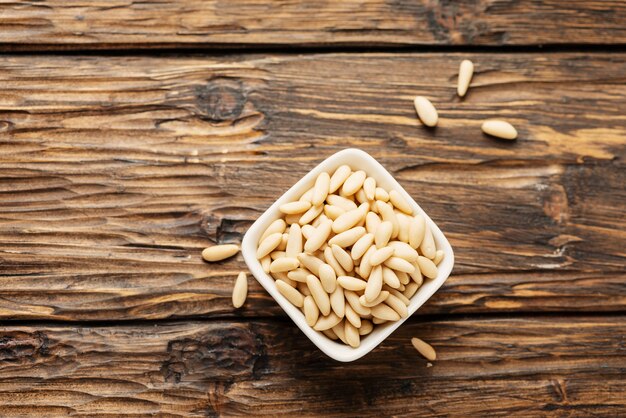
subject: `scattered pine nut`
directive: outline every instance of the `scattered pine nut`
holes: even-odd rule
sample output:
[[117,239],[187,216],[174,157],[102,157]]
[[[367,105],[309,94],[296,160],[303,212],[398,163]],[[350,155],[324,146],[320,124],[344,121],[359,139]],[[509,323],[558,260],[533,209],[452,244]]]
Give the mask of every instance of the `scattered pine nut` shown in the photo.
[[425,358],[430,361],[436,360],[436,353],[432,346],[428,344],[422,340],[414,337],[410,340],[415,349]]
[[499,138],[503,139],[512,140],[516,139],[518,134],[515,128],[509,123],[501,120],[492,119],[484,122],[481,127],[482,131],[486,134]]
[[[202,256],[205,261],[212,262],[220,261],[233,256],[239,252],[239,246],[234,244],[227,244],[223,245],[216,245],[206,248],[202,252]],[[282,239],[282,234],[278,234],[281,235],[277,244],[280,243],[280,239]],[[265,254],[259,257],[257,254],[257,258],[261,258],[268,254]]]
[[417,96],[414,100],[414,105],[417,113],[419,117],[423,124],[429,127],[433,127],[437,125],[438,119],[438,114],[436,109],[432,103],[426,98],[422,96]]
[[473,75],[474,69],[474,64],[469,60],[463,60],[460,65],[459,70],[457,93],[460,97],[464,97],[467,91],[471,81]]
[[232,295],[232,303],[235,308],[240,308],[244,304],[247,297],[248,287],[247,279],[245,272],[240,272],[235,282]]

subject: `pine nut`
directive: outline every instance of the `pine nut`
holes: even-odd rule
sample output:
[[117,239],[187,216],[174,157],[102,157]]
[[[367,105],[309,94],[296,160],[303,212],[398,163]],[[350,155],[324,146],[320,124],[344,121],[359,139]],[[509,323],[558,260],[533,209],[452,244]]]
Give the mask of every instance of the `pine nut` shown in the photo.
[[433,127],[437,125],[438,119],[438,114],[436,109],[432,103],[426,98],[422,96],[417,96],[414,100],[414,105],[417,113],[419,117],[423,124],[429,127]]
[[369,203],[362,203],[357,209],[346,212],[338,217],[332,224],[332,228],[333,232],[338,233],[344,232],[350,229],[356,225],[365,217],[368,212],[369,208]]
[[345,317],[347,321],[348,321],[358,329],[361,325],[361,319],[359,315],[352,309],[350,305],[349,305],[345,307]]
[[410,300],[401,292],[395,289],[389,288],[387,289],[390,294],[394,296],[400,300],[406,305],[408,306],[410,304]]
[[321,331],[332,328],[340,322],[342,318],[338,317],[338,316],[331,312],[329,315],[320,317],[316,323],[313,328],[318,331]]
[[268,273],[270,273],[270,267],[272,260],[270,256],[269,255],[260,259],[260,262],[264,272],[267,274]]
[[361,322],[361,326],[359,329],[359,333],[362,337],[363,336],[367,335],[372,332],[373,328],[373,324],[368,320],[362,320]]
[[380,303],[384,302],[389,295],[389,291],[381,291],[377,297],[373,300],[369,302],[366,300],[365,295],[363,295],[359,297],[359,301],[363,306],[368,307],[372,307],[377,305]]
[[270,224],[270,225],[261,236],[259,240],[259,242],[263,242],[269,235],[276,233],[281,233],[282,235],[286,229],[287,225],[283,219],[278,219],[274,221]]
[[286,215],[284,219],[287,225],[292,225],[299,222],[300,219],[302,215],[300,214],[292,214],[290,215]]
[[365,223],[367,232],[373,234],[377,231],[378,228],[382,221],[381,220],[376,214],[372,212],[368,212],[366,216],[366,221]]
[[329,298],[330,300],[331,308],[334,313],[341,318],[343,318],[345,314],[345,301],[346,301],[343,288],[340,286],[336,286],[335,290],[331,293]]
[[382,268],[383,282],[392,288],[396,289],[400,287],[400,281],[398,277],[395,272],[391,269],[387,267],[383,266]]
[[377,250],[375,245],[372,245],[366,252],[361,259],[361,263],[359,267],[359,273],[362,277],[366,279],[370,276],[372,268],[373,267],[370,262],[371,255]]
[[419,288],[420,285],[414,282],[410,282],[412,283],[407,284],[403,293],[404,296],[409,299],[413,297]]
[[336,280],[336,274],[333,268],[328,264],[322,264],[319,269],[320,281],[325,291],[330,294],[334,291],[337,285]]
[[286,253],[285,251],[281,251],[277,250],[270,253],[270,257],[272,261],[277,259],[286,257]]
[[297,214],[305,212],[312,207],[311,202],[305,201],[294,201],[282,205],[278,208],[282,213],[289,214]]
[[352,245],[360,238],[366,233],[365,228],[357,226],[349,230],[336,235],[328,241],[328,244],[332,246],[334,244],[339,246],[343,248],[348,247]]
[[304,300],[304,296],[297,290],[285,282],[281,280],[277,280],[275,283],[278,290],[287,300],[295,306],[299,308],[303,307]]
[[311,296],[311,293],[308,287],[305,282],[296,282],[296,288],[300,293],[306,297],[307,296]]
[[332,329],[334,332],[338,337],[344,344],[349,345],[346,339],[345,334],[345,320],[343,320],[339,322],[339,323],[332,327]]
[[391,294],[390,294],[385,301],[385,305],[386,304],[399,314],[402,319],[408,317],[408,312],[407,305],[400,299]]
[[362,317],[366,316],[371,314],[371,308],[363,306],[360,302],[359,297],[355,292],[346,290],[344,291],[345,299],[354,311]]
[[324,208],[324,214],[330,219],[334,221],[335,220],[340,216],[346,212],[344,209],[338,206],[330,205],[325,205]]
[[320,215],[323,210],[323,205],[319,205],[317,206],[313,206],[303,214],[300,218],[298,222],[300,225],[304,225],[309,223],[313,221],[316,217]]
[[360,343],[360,338],[358,328],[348,321],[345,321],[344,335],[346,340],[351,347],[355,348],[359,347]]
[[391,257],[394,253],[394,249],[391,247],[384,247],[377,250],[371,255],[369,259],[369,263],[374,267],[379,265]]
[[426,257],[430,259],[434,258],[436,254],[436,249],[433,236],[429,226],[425,225],[424,237],[420,245],[420,250],[422,254]]
[[289,231],[286,249],[286,255],[289,257],[297,257],[297,255],[303,251],[303,240],[301,228],[299,224],[294,224],[290,227]]
[[271,253],[272,251],[278,247],[282,240],[282,233],[278,232],[271,234],[261,242],[258,248],[256,253],[257,259],[260,259]]
[[415,284],[416,283],[420,287],[423,283],[423,277],[419,265],[416,260],[413,264],[413,265],[415,269],[412,273],[409,273],[409,275]]
[[367,233],[358,240],[353,246],[351,250],[351,256],[354,261],[360,259],[371,246],[374,240],[374,235],[371,233]]
[[391,190],[389,193],[390,200],[394,207],[405,213],[409,215],[413,215],[413,209],[403,196],[399,192],[395,190]]
[[378,325],[383,324],[389,321],[383,319],[374,317],[373,319],[372,317],[372,322],[374,325]]
[[297,283],[289,278],[285,272],[277,272],[275,273],[270,273],[270,276],[275,280],[281,280],[288,284],[290,286],[295,288]]
[[354,196],[357,202],[359,202],[359,204],[367,203],[368,201],[364,191],[363,188],[360,188],[354,195]]
[[375,198],[376,186],[376,180],[371,177],[367,177],[363,184],[363,189],[367,199],[370,200],[374,200]]
[[338,337],[332,329],[331,327],[331,329],[320,331],[329,338],[333,340],[337,340],[338,338]]
[[422,340],[418,338],[411,338],[411,342],[415,349],[425,358],[430,361],[436,360],[436,353],[433,347],[428,344]]
[[366,173],[362,169],[351,174],[345,181],[342,187],[341,191],[347,195],[352,195],[356,193],[362,186],[366,178]]
[[307,278],[307,285],[310,291],[312,296],[318,307],[321,313],[326,316],[330,313],[330,301],[328,295],[323,288],[320,281],[317,277],[313,275],[309,275]]
[[292,270],[287,273],[287,276],[290,280],[303,283],[306,283],[306,277],[311,274],[311,272],[304,268],[298,268],[293,270]]
[[467,91],[474,72],[474,64],[469,60],[463,60],[460,65],[459,70],[457,93],[460,97],[464,97]]
[[301,232],[304,238],[308,240],[315,233],[316,229],[312,225],[308,224],[301,226]]
[[338,284],[346,290],[357,291],[361,291],[365,289],[367,284],[364,280],[361,280],[351,276],[339,276],[337,279]]
[[410,228],[409,233],[409,243],[412,248],[417,249],[420,245],[424,237],[425,229],[425,218],[419,214],[414,216],[411,220]]
[[235,308],[240,308],[244,304],[247,297],[248,287],[247,279],[245,272],[240,272],[235,282],[232,295],[232,303]]
[[350,272],[354,269],[353,261],[350,255],[342,248],[337,245],[333,244],[331,247],[334,258],[336,259],[345,271]]
[[328,194],[330,186],[330,177],[327,172],[323,172],[318,175],[314,186],[312,198],[311,203],[315,206],[322,204],[326,198]]
[[277,248],[277,250],[281,251],[285,251],[288,239],[288,233],[284,233],[283,232],[281,241]]
[[398,241],[393,241],[388,244],[388,247],[394,248],[394,256],[402,258],[411,263],[416,262],[418,255],[417,251],[408,244],[404,242]]
[[335,258],[332,252],[332,248],[333,247],[329,246],[324,250],[324,256],[326,263],[330,265],[334,270],[337,276],[347,275],[347,273],[340,264]]
[[399,230],[399,226],[397,218],[394,213],[391,205],[377,200],[377,206],[381,215],[383,221],[390,221],[393,227],[392,231],[391,238],[395,238],[398,234]]
[[202,252],[202,256],[205,261],[212,262],[220,261],[233,256],[239,251],[239,246],[232,244],[228,244],[224,245],[216,245],[206,248]]
[[299,267],[300,263],[297,258],[283,257],[275,260],[271,263],[270,268],[270,272],[273,273],[282,272],[286,272],[294,269]]
[[313,194],[313,188],[311,188],[305,192],[299,199],[299,201],[306,201],[310,203],[311,203]]
[[352,210],[357,209],[357,205],[351,200],[341,196],[331,194],[326,198],[328,204],[339,207],[345,211],[348,211]]
[[305,296],[303,304],[304,313],[307,324],[311,327],[315,325],[319,317],[319,310],[312,296]]
[[371,308],[370,307],[372,315],[376,318],[388,321],[397,321],[400,319],[400,315],[394,310],[389,306],[384,303],[381,303]]
[[433,279],[437,277],[438,270],[436,265],[433,262],[433,261],[423,256],[419,256],[417,262],[418,265],[422,274],[428,278]]
[[397,257],[391,257],[385,260],[385,265],[391,269],[405,272],[410,274],[415,271],[415,266],[404,259]]
[[438,266],[438,265],[442,260],[444,256],[444,251],[442,250],[437,250],[435,256],[433,260],[434,264]]
[[394,273],[398,278],[401,284],[404,285],[408,284],[410,281],[411,280],[408,274],[404,272],[396,271],[394,271]]
[[484,122],[481,127],[482,131],[486,134],[499,138],[503,139],[512,140],[516,139],[518,134],[515,128],[509,123],[505,121],[492,119]]
[[309,270],[313,274],[317,276],[319,275],[319,268],[324,262],[318,258],[308,254],[302,253],[297,256],[297,257],[301,264]]
[[331,232],[333,221],[329,219],[324,219],[316,229],[314,234],[307,240],[304,246],[304,250],[308,253],[312,253],[318,250],[327,240]]
[[342,165],[334,172],[330,179],[329,193],[333,193],[339,189],[343,184],[347,178],[351,175],[352,171],[350,167],[346,165]]
[[375,235],[375,243],[377,248],[380,249],[384,248],[388,243],[393,231],[393,224],[389,221],[382,221],[376,230]]
[[399,225],[399,230],[397,239],[401,242],[408,243],[409,239],[409,233],[410,229],[411,217],[399,211],[396,215]]
[[366,286],[364,294],[366,300],[371,302],[379,295],[382,288],[383,281],[382,270],[381,266],[378,265],[373,268],[368,281],[366,282]]
[[378,201],[388,202],[390,198],[390,197],[387,191],[380,187],[375,188],[375,199]]

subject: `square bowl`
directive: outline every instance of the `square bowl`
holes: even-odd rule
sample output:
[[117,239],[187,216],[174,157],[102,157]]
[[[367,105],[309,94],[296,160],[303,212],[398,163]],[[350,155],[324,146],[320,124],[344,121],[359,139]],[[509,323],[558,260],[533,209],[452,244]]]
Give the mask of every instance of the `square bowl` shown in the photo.
[[[375,348],[400,326],[440,288],[450,274],[454,261],[453,251],[447,239],[435,223],[431,219],[383,166],[367,153],[358,149],[345,149],[329,157],[314,168],[271,205],[248,230],[244,237],[241,248],[245,262],[256,279],[277,302],[311,341],[328,356],[338,361],[347,362],[357,360]],[[388,191],[395,189],[407,200],[415,212],[423,215],[432,232],[437,248],[444,251],[444,256],[438,267],[438,273],[436,279],[426,279],[412,298],[408,307],[408,316],[397,321],[375,326],[373,331],[362,339],[359,347],[355,348],[333,341],[322,333],[315,330],[307,324],[303,313],[289,302],[278,290],[272,277],[265,273],[256,255],[259,238],[271,223],[282,215],[278,208],[283,204],[299,199],[301,195],[313,186],[318,175],[324,171],[331,173],[344,164],[349,165],[354,170],[362,170],[375,179],[376,183]]]

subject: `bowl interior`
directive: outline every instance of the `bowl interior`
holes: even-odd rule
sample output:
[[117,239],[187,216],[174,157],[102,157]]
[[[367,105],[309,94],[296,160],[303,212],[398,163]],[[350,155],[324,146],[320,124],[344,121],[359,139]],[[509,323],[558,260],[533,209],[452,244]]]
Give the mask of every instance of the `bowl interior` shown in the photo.
[[422,305],[426,302],[445,281],[452,270],[454,259],[452,248],[442,232],[431,219],[381,164],[368,154],[358,149],[345,149],[329,157],[313,169],[272,204],[247,231],[242,242],[242,253],[247,266],[257,280],[279,304],[292,319],[297,326],[307,335],[316,346],[333,359],[346,362],[358,359],[373,349],[404,322],[408,317],[395,322],[375,326],[374,331],[362,338],[360,347],[353,348],[332,340],[308,326],[301,311],[285,299],[277,290],[273,278],[264,272],[260,263],[256,258],[256,251],[258,240],[270,223],[282,215],[279,210],[280,205],[297,199],[307,190],[313,186],[319,173],[326,171],[331,173],[341,165],[347,164],[354,170],[363,170],[376,180],[377,184],[389,191],[394,189],[400,192],[417,213],[421,213],[430,227],[438,249],[444,250],[444,257],[438,267],[438,276],[434,279],[425,279],[423,284],[412,298],[408,307],[409,317]]

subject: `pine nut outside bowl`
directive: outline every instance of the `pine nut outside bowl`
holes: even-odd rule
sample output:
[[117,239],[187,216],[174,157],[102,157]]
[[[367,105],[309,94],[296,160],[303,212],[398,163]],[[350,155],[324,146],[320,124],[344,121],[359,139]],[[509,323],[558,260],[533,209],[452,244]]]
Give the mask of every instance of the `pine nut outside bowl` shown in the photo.
[[[293,321],[316,346],[328,356],[338,361],[349,362],[356,360],[367,354],[382,342],[424,304],[442,285],[450,275],[454,262],[454,254],[449,242],[439,228],[383,166],[367,153],[358,149],[345,149],[329,157],[314,168],[286,192],[267,209],[248,230],[244,237],[241,248],[244,259],[249,269],[256,279],[277,302]],[[332,340],[322,333],[315,330],[307,324],[303,313],[289,302],[277,289],[274,279],[264,272],[260,262],[255,256],[259,239],[270,224],[281,216],[279,209],[280,205],[297,199],[306,191],[313,186],[318,175],[324,171],[331,173],[345,163],[355,170],[362,170],[375,179],[378,185],[388,190],[395,189],[406,199],[416,212],[423,215],[432,232],[437,248],[444,251],[444,257],[438,266],[438,273],[435,279],[424,279],[424,283],[410,300],[408,308],[408,316],[397,321],[375,326],[373,331],[362,339],[359,347],[354,348]]]

